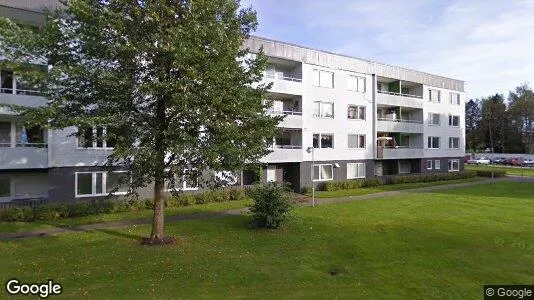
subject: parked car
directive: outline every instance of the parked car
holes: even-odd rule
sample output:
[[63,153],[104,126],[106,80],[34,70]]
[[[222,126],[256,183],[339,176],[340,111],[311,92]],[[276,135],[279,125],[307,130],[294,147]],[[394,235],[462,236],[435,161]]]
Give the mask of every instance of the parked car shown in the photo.
[[474,164],[478,165],[481,164],[485,164],[487,165],[491,163],[491,160],[488,158],[487,158],[481,157],[483,158],[478,158],[469,160],[468,159],[467,164]]
[[522,164],[524,166],[534,166],[534,159],[523,159]]
[[522,163],[522,161],[518,158],[509,158],[505,160],[503,164],[505,165],[516,166],[520,166]]
[[507,160],[506,159],[505,157],[498,157],[500,158],[495,158],[493,161],[494,164],[505,164],[503,163]]

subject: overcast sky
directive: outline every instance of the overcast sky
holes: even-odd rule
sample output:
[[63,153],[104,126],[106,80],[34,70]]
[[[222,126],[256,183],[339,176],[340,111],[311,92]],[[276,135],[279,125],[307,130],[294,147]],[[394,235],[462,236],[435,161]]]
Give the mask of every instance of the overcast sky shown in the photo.
[[242,0],[242,6],[252,6],[258,13],[259,27],[255,35],[385,63],[409,68],[466,81],[466,93],[468,98],[477,98],[498,93],[508,95],[508,91],[525,82],[531,84],[534,80],[534,0],[434,0],[366,0]]

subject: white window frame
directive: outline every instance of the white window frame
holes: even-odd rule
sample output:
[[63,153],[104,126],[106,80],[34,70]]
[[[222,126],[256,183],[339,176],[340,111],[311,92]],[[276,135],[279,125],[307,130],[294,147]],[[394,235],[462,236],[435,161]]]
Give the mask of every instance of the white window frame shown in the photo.
[[[441,115],[438,113],[428,113],[428,125],[431,126],[440,126],[441,124]],[[438,115],[438,122],[436,125],[434,122],[434,116]]]
[[[320,69],[313,69],[314,76],[314,80],[313,85],[317,87],[329,88],[333,89],[334,87],[334,72]],[[327,75],[324,73],[328,73],[331,81],[330,84],[331,85],[322,85],[321,82],[322,74],[323,74]]]
[[[107,140],[105,139],[102,140],[102,147],[97,147],[98,142],[96,136],[97,138],[97,128],[101,127],[102,129],[102,135],[105,137],[107,134],[107,126],[92,126],[92,134],[93,136],[92,147],[80,147],[80,140],[81,142],[80,136],[76,136],[76,145],[77,149],[84,150],[90,149],[93,150],[112,150],[115,148],[111,147],[107,147]],[[79,132],[81,128],[77,127],[77,132]]]
[[347,82],[349,82],[349,80],[355,80],[356,86],[355,88],[352,87],[347,83],[347,90],[352,91],[365,93],[366,91],[366,78],[362,76],[352,75],[348,75],[348,77]]
[[[333,102],[319,101],[314,101],[313,104],[314,105],[313,110],[314,110],[313,115],[314,119],[315,118],[334,119],[335,113],[335,107]],[[332,116],[323,116],[323,106],[325,106],[326,105],[331,105],[332,109]],[[318,104],[319,104],[319,115],[316,115],[315,112],[315,105]]]
[[426,169],[428,170],[432,170],[433,168],[432,164],[432,160],[427,160],[426,165]]
[[[442,102],[441,101],[441,91],[436,89],[428,89],[429,95],[429,102],[438,103]],[[433,99],[433,94],[436,93],[437,93],[437,99]]]
[[[450,159],[448,162],[448,171],[451,172],[458,172],[460,168],[460,164],[459,159]],[[454,169],[454,163],[458,164],[456,169]]]
[[[427,139],[427,149],[440,149],[441,144],[440,137],[432,136],[428,136]],[[437,148],[433,147],[433,140],[436,139],[438,140],[438,146]]]
[[[367,143],[366,135],[364,134],[348,134],[347,137],[347,148],[353,150],[362,150],[366,149]],[[355,148],[350,147],[348,141],[349,139],[350,138],[348,137],[352,135],[357,137],[357,147]],[[362,137],[363,135],[364,141],[364,148],[360,147],[360,137]]]
[[[181,180],[181,190],[184,191],[194,191],[199,190],[199,180],[197,177],[196,180],[197,182],[196,187],[187,187],[187,183],[185,179],[186,176],[184,175]],[[164,190],[165,192],[178,191],[176,188],[170,189],[169,189],[166,184]],[[190,170],[196,170],[194,169],[185,169],[184,172],[185,173]],[[175,183],[177,180],[176,175],[175,177]]]
[[[460,138],[458,137],[449,137],[449,149],[459,149],[460,147]],[[457,143],[458,147],[454,147],[454,142],[455,138],[458,142]]]
[[[107,177],[108,171],[95,171],[94,172],[88,171],[84,171],[80,172],[75,172],[75,198],[99,197],[111,195],[126,195],[128,192],[117,192],[109,193],[105,192],[107,189]],[[92,190],[91,194],[78,194],[78,174],[92,174],[91,184],[92,186]],[[102,193],[98,194],[96,192],[96,187],[97,183],[96,178],[98,173],[102,173]],[[122,171],[109,171],[113,173],[126,173],[129,171],[120,170]]]
[[[449,126],[454,127],[460,127],[460,116],[458,115],[449,115],[448,118],[448,122]],[[457,125],[454,125],[454,119],[457,118]]]
[[461,105],[461,102],[460,93],[451,92],[450,95],[450,104],[455,105]]
[[[398,163],[399,174],[409,174],[411,173],[411,169],[412,165],[411,165],[410,161],[405,161],[405,160],[403,161],[399,160]],[[403,171],[401,167],[401,163],[402,165],[403,163],[408,164],[409,168],[409,170],[407,171]]]
[[434,169],[437,170],[441,170],[440,162],[442,161],[439,160],[434,160]]
[[[366,178],[366,164],[364,163],[347,163],[347,179],[351,179]],[[349,173],[349,166],[353,166],[354,164],[356,167],[356,173],[357,175],[355,177],[351,177]],[[363,176],[359,176],[360,172],[360,168],[363,168]]]
[[[313,133],[312,136],[312,147],[313,145],[313,135],[319,135],[318,144],[319,147],[314,149],[334,149],[334,140],[335,138],[333,133]],[[322,136],[324,135],[328,135],[332,136],[332,147],[322,147],[322,142],[321,144]]]
[[[312,181],[315,182],[328,181],[332,181],[334,176],[334,169],[332,164],[314,164],[313,163],[312,168],[314,168],[317,166],[319,170],[318,174],[316,174],[314,170],[313,174],[314,172],[314,177],[318,175],[319,178],[318,179],[312,178]],[[331,175],[332,173],[332,178],[328,178],[324,179],[325,178],[320,178],[321,176],[320,168],[324,166],[330,166],[331,170],[332,170]]]
[[[366,119],[367,112],[366,110],[366,106],[358,105],[348,105],[347,108],[347,119],[350,120],[361,121],[365,121]],[[350,118],[348,112],[350,108],[356,108],[357,116],[356,118]],[[360,111],[363,107],[363,119]]]

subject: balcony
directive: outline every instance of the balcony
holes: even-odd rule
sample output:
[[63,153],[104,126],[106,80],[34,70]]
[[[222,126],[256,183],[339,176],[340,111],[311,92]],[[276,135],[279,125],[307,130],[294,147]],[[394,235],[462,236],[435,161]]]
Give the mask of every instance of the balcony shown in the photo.
[[273,115],[281,115],[285,116],[283,121],[279,125],[279,127],[290,128],[302,128],[302,119],[301,96],[294,96],[279,94],[273,94],[273,92],[268,100],[272,102],[271,108],[267,109],[267,113]]
[[264,74],[264,77],[261,83],[273,83],[273,84],[269,92],[302,96],[302,66],[299,62],[275,58],[268,58],[268,66]]
[[[38,95],[36,91],[16,91],[19,92],[15,94],[11,93],[5,93],[4,88],[0,94],[0,104],[14,105],[18,105],[28,107],[35,107],[44,106],[46,103],[46,99]],[[8,108],[0,105],[0,114],[13,115],[17,114]],[[21,93],[26,92],[28,93]]]
[[27,169],[48,168],[48,152],[45,144],[36,145],[26,144],[25,147],[0,147],[0,169]]
[[302,145],[302,129],[295,129],[285,128],[280,130],[279,136],[275,139],[271,149],[274,151],[262,159],[263,162],[273,163],[274,162],[297,162],[302,161],[303,156]]
[[423,104],[423,85],[421,84],[393,79],[392,78],[378,77],[377,80],[377,103],[385,105],[399,106],[419,108],[422,108]]
[[394,132],[417,133],[423,133],[423,122],[418,120],[395,119],[385,118],[378,118],[377,127],[377,131],[390,132]]
[[297,78],[280,76],[272,75],[265,75],[261,83],[274,83],[269,91],[275,93],[281,93],[293,95],[302,95],[302,79]]
[[387,147],[377,146],[377,159],[404,159],[421,158],[424,156],[424,152],[423,147],[397,146],[399,147]]

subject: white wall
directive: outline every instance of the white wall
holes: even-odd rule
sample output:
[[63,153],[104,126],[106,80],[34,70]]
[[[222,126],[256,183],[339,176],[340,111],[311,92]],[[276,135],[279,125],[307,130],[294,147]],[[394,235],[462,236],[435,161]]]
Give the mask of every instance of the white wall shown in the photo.
[[85,166],[89,166],[102,165],[106,160],[107,156],[111,154],[113,150],[97,149],[77,149],[77,137],[68,135],[76,132],[75,127],[70,127],[63,130],[58,130],[52,131],[49,135],[49,167]]

